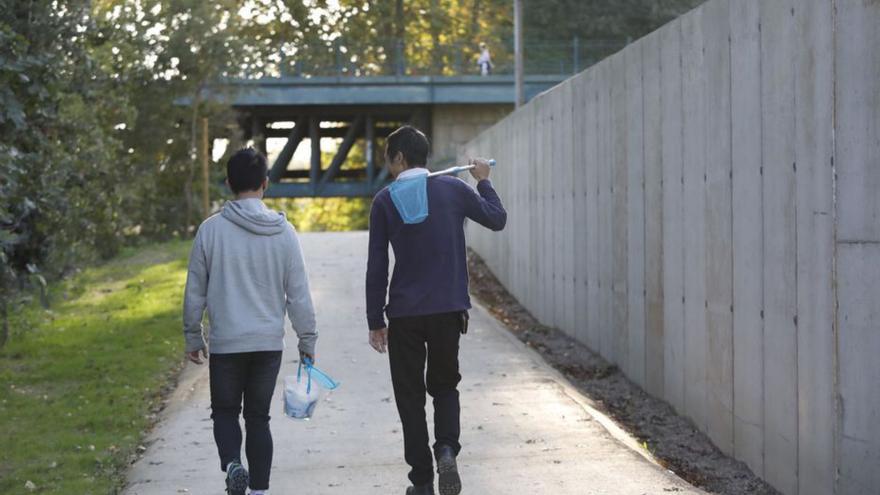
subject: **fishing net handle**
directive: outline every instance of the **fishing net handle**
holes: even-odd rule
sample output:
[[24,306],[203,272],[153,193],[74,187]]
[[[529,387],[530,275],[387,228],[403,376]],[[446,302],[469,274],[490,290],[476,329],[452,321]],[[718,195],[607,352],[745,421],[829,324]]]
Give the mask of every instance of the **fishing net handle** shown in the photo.
[[[429,177],[433,177],[443,175],[456,174],[473,169],[477,166],[472,164],[470,165],[456,166],[445,169],[440,171],[432,172],[427,175]],[[488,162],[490,167],[494,167],[496,164],[496,160],[491,158]]]

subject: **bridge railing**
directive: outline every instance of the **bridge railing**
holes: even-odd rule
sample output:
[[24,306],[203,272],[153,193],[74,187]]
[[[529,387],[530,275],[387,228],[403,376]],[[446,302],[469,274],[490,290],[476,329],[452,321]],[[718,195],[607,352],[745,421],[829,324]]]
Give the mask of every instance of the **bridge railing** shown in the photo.
[[[367,44],[352,44],[343,39],[328,41],[320,47],[306,47],[297,54],[282,57],[279,66],[281,75],[305,77],[330,76],[354,77],[365,76],[447,76],[480,75],[480,69],[477,64],[480,48],[472,43],[455,42],[432,46],[421,41],[406,42],[391,38]],[[581,39],[576,37],[569,40],[525,40],[524,45],[524,73],[528,75],[575,74],[625,47],[629,40]],[[491,74],[508,75],[514,72],[512,40],[503,40],[489,46],[493,66]]]

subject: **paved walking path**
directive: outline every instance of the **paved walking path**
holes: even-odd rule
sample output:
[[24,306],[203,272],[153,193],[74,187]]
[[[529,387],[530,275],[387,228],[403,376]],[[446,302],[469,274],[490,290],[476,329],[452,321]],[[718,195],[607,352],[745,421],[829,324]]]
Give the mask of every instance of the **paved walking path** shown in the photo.
[[[589,402],[536,354],[520,343],[481,307],[473,308],[470,331],[461,341],[462,452],[459,459],[465,494],[553,495],[702,493],[641,455],[637,443],[591,407]],[[320,405],[312,422],[298,422],[285,418],[281,411],[280,386],[276,388],[272,424],[275,446],[272,479],[272,495],[302,494],[375,495],[402,494],[407,483],[400,426],[392,394],[387,357],[374,352],[367,344],[363,290],[367,237],[366,233],[308,234],[301,236],[319,320],[318,365],[342,382],[341,388]],[[130,471],[127,495],[222,494],[224,487],[211,431],[207,366],[189,365],[159,425],[150,436],[147,453]],[[295,372],[295,337],[290,337],[280,377]]]

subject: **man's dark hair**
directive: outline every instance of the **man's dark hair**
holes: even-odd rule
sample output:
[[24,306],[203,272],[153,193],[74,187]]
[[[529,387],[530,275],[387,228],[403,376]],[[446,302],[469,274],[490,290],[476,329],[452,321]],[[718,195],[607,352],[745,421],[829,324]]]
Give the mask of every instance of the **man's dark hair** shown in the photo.
[[412,126],[406,125],[397,129],[387,137],[386,144],[386,154],[389,159],[393,159],[396,154],[400,152],[410,167],[425,167],[427,163],[427,158],[429,150],[429,142],[424,133]]
[[252,148],[246,148],[238,151],[230,158],[227,164],[227,178],[233,193],[237,194],[248,191],[254,191],[260,188],[267,175],[268,171],[267,158],[261,153]]

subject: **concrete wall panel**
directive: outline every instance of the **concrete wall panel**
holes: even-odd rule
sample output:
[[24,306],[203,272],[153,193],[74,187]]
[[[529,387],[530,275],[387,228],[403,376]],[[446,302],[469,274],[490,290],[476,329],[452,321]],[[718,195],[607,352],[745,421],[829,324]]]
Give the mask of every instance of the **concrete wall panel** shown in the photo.
[[700,430],[707,431],[707,355],[705,271],[706,267],[705,244],[705,195],[706,163],[706,99],[705,86],[706,76],[702,17],[705,12],[705,5],[682,19],[682,47],[683,124],[684,134],[683,145],[684,259],[685,316],[684,320],[685,388],[685,410]]
[[761,125],[761,83],[760,30],[759,4],[755,2],[730,2],[731,124],[732,186],[733,270],[733,310],[734,453],[758,475],[763,475],[763,423],[764,411],[763,362],[763,239]]
[[880,421],[880,396],[877,392],[880,381],[880,361],[876,358],[880,345],[880,243],[846,243],[838,246],[839,310],[840,393],[842,406],[842,430],[840,434],[840,478],[837,494],[861,494],[875,492],[880,485],[880,431],[877,426]]
[[554,218],[551,198],[553,174],[547,169],[552,165],[552,147],[550,141],[552,133],[552,122],[550,118],[551,111],[550,104],[551,98],[547,96],[537,99],[540,124],[539,138],[539,165],[542,169],[537,181],[540,198],[540,233],[541,245],[539,280],[541,302],[540,309],[540,320],[552,325],[554,320],[553,315],[554,306],[552,280],[554,273],[554,268],[552,264],[554,247],[552,233],[552,222],[547,221],[548,218]]
[[660,32],[661,80],[661,154],[663,181],[663,233],[664,337],[664,388],[666,400],[681,413],[685,412],[684,405],[685,376],[684,371],[684,278],[683,171],[682,149],[683,133],[683,109],[681,59],[681,20],[676,20]]
[[837,107],[837,141],[839,190],[847,192],[838,198],[839,218],[838,235],[840,240],[880,242],[880,170],[880,138],[880,93],[877,89],[877,82],[880,78],[880,28],[880,3],[870,0],[836,0],[837,24],[835,31],[837,38],[835,58],[838,81],[836,97]]
[[797,306],[798,432],[798,493],[802,495],[817,495],[833,493],[834,465],[834,441],[835,419],[833,385],[834,377],[833,300],[833,254],[834,250],[832,212],[833,103],[827,96],[833,92],[833,40],[832,25],[827,21],[832,14],[831,4],[824,0],[803,0],[796,6],[797,46],[795,89],[796,155]]
[[835,55],[836,95],[835,163],[838,181],[836,187],[838,230],[837,249],[838,325],[840,407],[839,456],[837,461],[839,473],[837,494],[875,493],[880,485],[880,392],[880,365],[876,355],[880,345],[880,233],[880,92],[880,29],[880,1],[838,0],[836,4]]
[[583,111],[585,118],[584,134],[586,169],[584,190],[586,199],[589,230],[586,235],[588,264],[587,269],[587,321],[590,346],[593,349],[600,349],[601,333],[603,329],[603,324],[600,318],[600,292],[599,288],[600,258],[599,252],[600,240],[600,229],[598,195],[600,187],[599,178],[600,159],[598,138],[599,134],[599,93],[595,72],[587,72],[585,76],[584,101]]
[[564,313],[563,324],[568,328],[572,329],[572,336],[578,336],[580,331],[575,322],[576,307],[579,305],[576,296],[576,283],[580,278],[579,274],[575,269],[575,235],[577,230],[575,218],[579,218],[581,224],[584,216],[583,210],[574,209],[575,179],[575,171],[577,167],[574,158],[575,140],[570,138],[576,129],[574,125],[573,109],[575,105],[575,100],[573,96],[573,81],[569,79],[563,83],[563,100],[560,131],[562,158],[564,166],[563,180],[565,181],[561,189],[562,196],[560,200],[563,210],[561,217],[563,221],[560,226],[563,230],[563,265]]
[[714,443],[725,453],[733,454],[733,357],[732,312],[733,308],[732,263],[732,188],[730,61],[730,27],[729,4],[724,0],[715,0],[706,4],[703,20],[703,29],[706,55],[705,62],[706,84],[706,174],[705,195],[706,283],[707,381],[707,412],[708,432]]
[[797,493],[797,420],[791,416],[797,409],[797,315],[796,244],[795,135],[794,62],[796,36],[793,0],[780,0],[772,2],[761,2],[761,26],[773,26],[761,30],[762,64],[762,128],[764,231],[764,302],[765,320],[764,343],[764,382],[766,398],[764,411],[764,475],[769,482],[785,493]]
[[563,195],[565,176],[565,170],[569,164],[563,162],[564,139],[562,135],[564,131],[563,110],[566,102],[563,94],[565,85],[561,84],[557,89],[559,96],[549,99],[550,111],[550,133],[548,140],[550,151],[550,163],[553,168],[550,179],[550,189],[549,193],[552,222],[548,222],[551,232],[552,247],[546,254],[552,258],[552,277],[550,281],[550,286],[552,297],[552,325],[563,329],[566,312],[565,304],[566,300],[564,274],[565,269],[564,259],[565,255],[564,240],[564,211]]
[[599,270],[599,231],[600,227],[597,201],[595,195],[595,187],[598,180],[599,156],[599,138],[597,132],[599,114],[596,89],[596,72],[584,72],[579,77],[582,83],[579,91],[583,92],[579,108],[574,111],[582,115],[581,134],[578,139],[582,144],[583,179],[581,183],[586,217],[586,231],[581,234],[584,238],[585,260],[585,289],[584,296],[586,335],[591,349],[600,350],[601,336],[599,325],[599,294],[598,290]]
[[600,258],[599,298],[599,308],[601,339],[600,351],[606,359],[613,360],[615,331],[613,321],[613,263],[612,258],[613,246],[612,213],[613,209],[612,180],[613,161],[611,105],[611,86],[606,82],[611,80],[611,61],[607,60],[596,67],[597,80],[605,82],[598,85],[598,118],[599,142],[597,148],[599,152],[597,193],[599,222],[600,228],[598,233]]
[[533,103],[521,110],[527,122],[523,127],[527,128],[528,136],[524,136],[530,144],[527,156],[529,157],[528,170],[529,183],[525,194],[528,202],[529,224],[529,264],[526,268],[529,272],[527,292],[528,307],[534,315],[540,318],[538,309],[542,304],[538,272],[542,255],[541,248],[540,226],[543,218],[538,215],[539,194],[537,186],[538,177],[545,172],[540,165],[543,161],[539,153],[539,147],[537,141],[540,135],[540,128],[541,124],[537,105]]
[[644,144],[643,148],[645,209],[645,316],[646,390],[653,395],[664,396],[664,311],[663,272],[663,189],[662,132],[661,66],[660,35],[656,32],[647,37],[642,45],[643,69],[643,92]]
[[624,53],[626,100],[626,192],[627,213],[626,222],[627,296],[627,339],[626,347],[628,355],[625,365],[628,376],[641,386],[645,386],[645,248],[644,148],[643,140],[644,114],[642,74],[642,53],[641,48],[644,42],[640,41]]
[[571,180],[571,199],[572,221],[570,225],[572,232],[572,270],[573,274],[572,291],[573,295],[572,326],[577,339],[591,346],[586,320],[588,299],[586,283],[588,279],[587,270],[588,257],[587,248],[587,234],[590,228],[588,221],[588,211],[586,207],[586,143],[584,102],[586,91],[584,74],[572,78],[570,99],[571,111],[571,160],[573,165]]
[[610,59],[611,83],[611,124],[612,206],[612,318],[611,329],[614,333],[614,349],[612,360],[625,370],[628,362],[628,304],[627,283],[628,279],[627,238],[628,229],[627,192],[628,175],[627,170],[627,114],[625,60],[619,55]]

